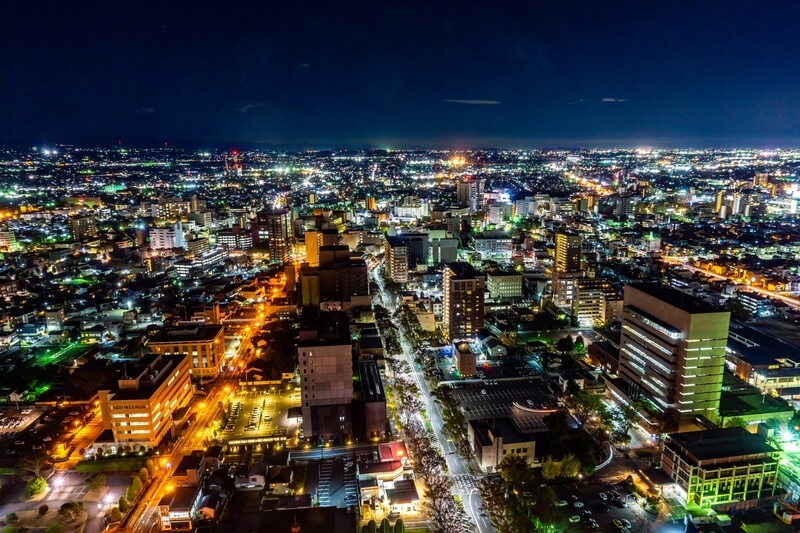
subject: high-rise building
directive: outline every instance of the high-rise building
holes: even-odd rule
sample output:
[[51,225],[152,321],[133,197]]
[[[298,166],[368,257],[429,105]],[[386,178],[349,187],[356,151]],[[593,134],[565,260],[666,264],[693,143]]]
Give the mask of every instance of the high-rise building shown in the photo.
[[409,261],[409,251],[406,242],[401,238],[387,236],[385,240],[385,266],[389,279],[396,283],[404,283],[408,282]]
[[484,205],[484,184],[483,180],[477,179],[469,179],[457,184],[457,203],[461,206],[469,207],[471,215],[483,209]]
[[450,339],[462,339],[473,338],[478,331],[484,327],[484,303],[485,277],[468,263],[460,262],[448,263],[444,268],[443,279],[443,327],[446,337]]
[[152,228],[150,231],[150,248],[154,250],[169,250],[177,248],[186,248],[186,242],[182,222],[179,221],[168,227]]
[[573,233],[563,231],[559,231],[555,236],[555,251],[554,274],[567,274],[580,272],[581,268],[581,253],[582,239],[580,235]]
[[266,247],[270,262],[285,263],[291,261],[292,245],[293,240],[291,214],[290,210],[280,209],[265,209],[257,214],[255,222],[251,225],[253,236],[253,246],[261,246]]
[[97,229],[94,217],[88,216],[79,216],[68,219],[68,226],[71,238],[76,241],[82,241],[97,236]]
[[619,374],[629,385],[628,395],[633,398],[643,395],[661,409],[674,407],[684,415],[702,415],[712,421],[717,420],[726,354],[730,315],[730,311],[721,311],[700,299],[664,285],[649,283],[625,286],[624,292]]
[[216,237],[216,244],[228,250],[249,250],[252,246],[252,233],[237,225],[235,225],[231,228],[227,229],[223,229],[217,232]]
[[344,312],[318,312],[314,309],[310,309],[302,316],[298,347],[298,370],[301,382],[303,430],[306,438],[317,436],[327,440],[352,434],[353,368],[353,355],[347,316]]
[[574,297],[572,303],[572,311],[577,320],[579,325],[583,327],[589,327],[605,322],[606,312],[607,311],[606,302],[609,298],[614,299],[618,294],[612,283],[607,278],[579,278],[574,280]]

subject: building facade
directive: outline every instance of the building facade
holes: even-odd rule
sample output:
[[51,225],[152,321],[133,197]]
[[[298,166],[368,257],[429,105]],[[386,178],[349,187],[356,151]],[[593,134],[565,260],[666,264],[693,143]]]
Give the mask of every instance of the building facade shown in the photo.
[[624,290],[622,331],[620,345],[619,375],[629,384],[629,397],[636,398],[643,395],[661,409],[676,407],[682,416],[701,415],[712,421],[717,421],[725,361],[730,317],[730,311],[720,311],[700,299],[659,284],[626,285]]
[[485,277],[468,263],[458,262],[445,265],[443,276],[443,328],[445,335],[448,339],[461,339],[474,337],[480,329],[484,328],[484,303]]
[[266,209],[258,213],[255,221],[251,226],[253,246],[259,246],[266,247],[270,262],[283,263],[291,261],[293,239],[292,228],[291,212],[284,209]]
[[208,324],[165,329],[160,330],[150,341],[149,345],[152,352],[157,354],[172,355],[185,355],[190,356],[192,377],[204,379],[213,379],[218,376],[224,359],[225,348],[224,339],[224,329],[222,325]]
[[404,283],[408,282],[409,263],[409,252],[408,247],[405,241],[397,237],[387,236],[385,240],[385,266],[389,279],[396,283]]
[[173,429],[173,413],[190,402],[193,392],[190,380],[190,358],[185,355],[168,355],[150,354],[136,363],[130,363],[125,366],[125,372],[112,390],[99,390],[99,399],[104,429],[111,429],[115,442],[120,446],[141,446],[152,448],[158,445]]

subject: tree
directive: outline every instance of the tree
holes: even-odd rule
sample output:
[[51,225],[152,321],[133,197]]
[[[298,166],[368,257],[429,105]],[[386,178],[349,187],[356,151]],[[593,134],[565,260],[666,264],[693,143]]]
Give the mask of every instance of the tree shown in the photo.
[[405,533],[405,529],[403,520],[402,519],[398,519],[395,524],[394,527],[394,532],[392,533]]
[[93,392],[103,387],[108,379],[108,377],[104,369],[94,362],[91,362],[80,366],[73,371],[69,378],[70,385],[85,392]]
[[109,518],[110,522],[120,522],[122,518],[122,514],[119,508],[115,507],[114,507],[110,510],[109,514]]
[[35,477],[42,477],[42,474],[49,465],[49,461],[47,457],[44,453],[35,453],[26,455],[21,458],[18,465],[18,471],[23,475],[31,475]]
[[743,322],[747,322],[751,317],[751,312],[739,301],[733,300],[729,300],[727,305],[728,309],[731,313],[731,318],[738,321]]
[[38,515],[41,516],[45,516],[49,510],[49,506],[47,504],[43,504],[41,505],[40,505],[37,511]]
[[574,343],[574,350],[576,353],[583,354],[585,353],[586,349],[585,341],[581,335],[578,335],[575,340]]
[[62,533],[63,529],[63,525],[55,523],[57,524],[52,524],[46,528],[45,533]]
[[573,414],[581,426],[585,425],[593,416],[600,414],[605,407],[600,396],[583,391],[571,397],[569,402],[573,410]]
[[510,491],[503,481],[495,477],[483,477],[477,486],[485,510],[492,524],[496,530],[505,533],[527,533],[529,523],[524,511],[517,505],[515,505],[516,499],[510,497]]
[[133,501],[134,500],[136,495],[136,491],[134,490],[132,485],[127,487],[125,495],[125,499],[129,501]]
[[381,522],[380,529],[381,533],[392,533],[391,531],[391,527],[388,519],[384,518]]
[[119,511],[123,513],[127,511],[129,505],[128,504],[128,500],[124,497],[126,496],[120,496],[118,500],[118,503]]
[[106,478],[105,474],[98,472],[93,473],[86,477],[84,483],[89,490],[95,490],[103,488],[106,484]]
[[559,410],[549,414],[542,419],[548,428],[548,434],[551,444],[560,442],[562,438],[566,435],[570,428],[569,423],[569,415],[565,409],[559,409]]
[[[134,493],[135,494],[139,492],[141,490],[142,486],[142,482],[138,476],[136,476],[132,478],[131,485],[130,487]],[[132,501],[132,497],[130,500]]]
[[670,407],[666,409],[656,417],[656,429],[659,436],[678,431],[680,427],[680,422],[681,416],[679,410],[673,407]]
[[450,485],[449,478],[443,475],[436,475],[427,480],[423,508],[429,520],[429,527],[432,533],[459,533],[471,530],[471,526],[463,510],[456,503],[450,491]]
[[725,427],[728,428],[734,427],[738,427],[746,429],[750,425],[744,418],[740,417],[733,417],[725,422]]
[[145,464],[145,467],[150,477],[154,474],[155,470],[155,464],[153,460],[148,458]]
[[558,340],[556,346],[557,350],[561,352],[562,354],[566,354],[570,353],[574,350],[575,346],[573,339],[571,335],[566,335],[566,336]]
[[611,411],[611,416],[613,421],[617,427],[617,431],[624,434],[628,434],[631,428],[638,417],[638,409],[632,405],[628,404],[618,406]]
[[5,523],[11,525],[16,523],[20,520],[17,514],[13,512],[10,512],[6,514],[5,519]]
[[561,460],[561,475],[562,477],[571,479],[577,477],[580,471],[581,467],[581,463],[573,454],[569,453]]
[[376,520],[370,520],[367,525],[367,532],[370,533],[376,533],[377,529],[377,525],[375,521]]
[[47,485],[46,481],[40,476],[31,480],[26,486],[23,494],[27,497],[35,496],[41,493],[46,489]]
[[497,470],[500,474],[503,480],[511,484],[516,488],[520,488],[533,479],[533,472],[527,461],[520,456],[515,454],[510,454],[505,456],[497,466]]
[[561,462],[548,455],[542,462],[541,468],[541,472],[543,479],[550,481],[555,479],[561,475]]
[[138,478],[142,484],[146,483],[149,479],[150,478],[150,474],[147,468],[145,467],[144,467],[140,469],[138,474]]

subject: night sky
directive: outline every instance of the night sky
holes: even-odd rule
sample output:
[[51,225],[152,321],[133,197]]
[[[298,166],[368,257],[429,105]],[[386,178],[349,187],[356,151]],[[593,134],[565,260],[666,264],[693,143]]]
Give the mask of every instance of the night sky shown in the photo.
[[401,147],[694,146],[738,146],[775,147],[800,145],[800,1],[556,1],[366,2],[217,2],[71,2],[7,0],[0,5],[0,140],[9,143],[102,143],[187,144],[263,143],[276,147]]

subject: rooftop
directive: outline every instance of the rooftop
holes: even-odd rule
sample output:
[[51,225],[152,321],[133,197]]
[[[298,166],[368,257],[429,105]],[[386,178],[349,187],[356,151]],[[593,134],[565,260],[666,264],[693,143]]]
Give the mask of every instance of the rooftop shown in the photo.
[[626,285],[625,290],[632,288],[650,296],[665,302],[687,313],[693,314],[710,313],[724,313],[729,312],[717,308],[708,303],[703,300],[660,283],[635,283],[637,284]]
[[673,443],[693,456],[699,461],[705,461],[747,455],[768,454],[778,451],[759,436],[752,434],[740,427],[670,434],[668,446]]
[[216,325],[208,324],[206,325],[193,325],[188,327],[168,328],[161,329],[150,341],[151,344],[156,343],[172,343],[179,342],[183,343],[190,342],[206,342],[214,340],[223,330],[223,325]]

